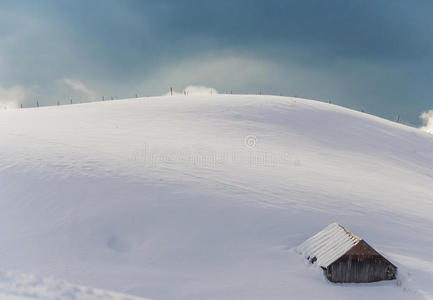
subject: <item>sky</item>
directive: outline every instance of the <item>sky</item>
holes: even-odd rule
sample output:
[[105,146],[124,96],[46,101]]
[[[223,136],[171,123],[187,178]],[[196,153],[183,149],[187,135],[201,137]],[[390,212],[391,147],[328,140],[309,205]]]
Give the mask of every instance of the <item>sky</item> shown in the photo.
[[433,109],[433,1],[378,0],[374,1],[348,0],[278,0],[256,1],[231,0],[209,1],[177,0],[172,1],[132,0],[17,1],[1,0],[0,5],[0,105],[5,107],[61,104],[84,101],[158,95],[167,93],[170,87],[180,92],[188,85],[200,85],[214,88],[220,92],[272,94],[301,97],[326,101],[394,120],[399,115],[402,122],[420,126],[422,113]]

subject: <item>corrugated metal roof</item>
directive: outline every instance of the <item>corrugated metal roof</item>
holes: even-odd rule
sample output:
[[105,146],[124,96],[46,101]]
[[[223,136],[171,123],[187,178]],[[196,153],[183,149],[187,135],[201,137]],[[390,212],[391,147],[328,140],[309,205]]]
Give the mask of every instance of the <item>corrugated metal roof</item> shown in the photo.
[[332,223],[297,247],[297,251],[304,255],[304,257],[313,262],[317,262],[322,267],[326,268],[335,261],[360,242],[360,238],[348,231],[341,225],[337,223]]

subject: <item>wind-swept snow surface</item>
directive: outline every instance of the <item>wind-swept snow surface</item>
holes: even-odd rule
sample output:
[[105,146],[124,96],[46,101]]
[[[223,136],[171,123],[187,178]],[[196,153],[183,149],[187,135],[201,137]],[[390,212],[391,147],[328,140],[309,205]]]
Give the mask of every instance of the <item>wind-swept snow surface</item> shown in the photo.
[[[365,299],[430,299],[433,295],[433,136],[422,131],[329,104],[293,98],[266,96],[203,95],[147,98],[45,108],[2,111],[0,117],[0,268],[40,274],[80,284],[155,299]],[[307,263],[293,248],[334,220],[340,222],[364,238],[399,268],[399,280],[372,284],[332,284],[327,281],[318,267]]]
[[88,300],[146,300],[146,299],[103,290],[96,289],[88,287],[74,285],[63,281],[50,278],[45,278],[36,275],[22,274],[15,272],[0,271],[0,299],[5,300],[33,300],[37,299],[46,300],[71,299]]

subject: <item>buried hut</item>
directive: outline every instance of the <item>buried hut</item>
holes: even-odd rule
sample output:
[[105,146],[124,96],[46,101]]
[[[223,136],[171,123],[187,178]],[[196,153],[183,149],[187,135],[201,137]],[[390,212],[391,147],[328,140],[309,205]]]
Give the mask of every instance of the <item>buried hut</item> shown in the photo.
[[359,283],[364,282],[372,282],[384,280],[391,280],[396,278],[397,267],[390,262],[380,254],[362,239],[356,236],[337,223],[331,223],[331,224],[301,244],[297,249],[300,253],[312,263],[316,263],[323,269],[327,279],[333,282],[354,282]]

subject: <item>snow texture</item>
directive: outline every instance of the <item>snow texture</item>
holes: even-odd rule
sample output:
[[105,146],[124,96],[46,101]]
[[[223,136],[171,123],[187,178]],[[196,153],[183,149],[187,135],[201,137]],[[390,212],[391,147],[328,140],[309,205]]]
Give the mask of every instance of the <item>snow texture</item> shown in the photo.
[[[210,95],[154,97],[29,109],[3,110],[0,114],[0,267],[87,286],[159,300],[184,299],[192,300],[213,299],[433,299],[433,136],[420,130],[327,103],[288,97],[220,94]],[[298,245],[335,220],[364,238],[399,268],[398,280],[369,284],[335,284],[328,282],[319,266],[310,264],[294,250]]]
[[15,272],[0,271],[0,299],[9,300],[23,300],[38,299],[49,300],[66,299],[75,300],[75,299],[84,300],[147,300],[146,299],[98,289],[75,285],[59,280],[51,278],[45,278],[36,275],[22,274]]

